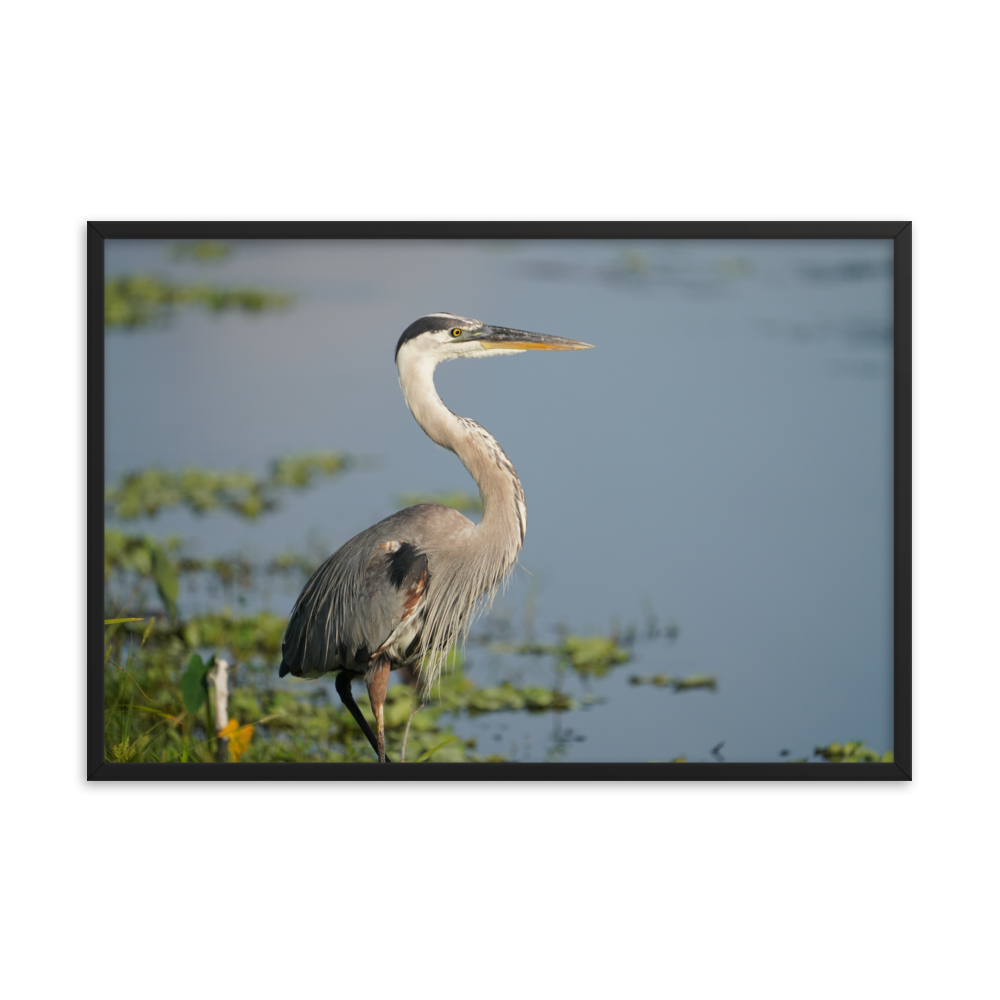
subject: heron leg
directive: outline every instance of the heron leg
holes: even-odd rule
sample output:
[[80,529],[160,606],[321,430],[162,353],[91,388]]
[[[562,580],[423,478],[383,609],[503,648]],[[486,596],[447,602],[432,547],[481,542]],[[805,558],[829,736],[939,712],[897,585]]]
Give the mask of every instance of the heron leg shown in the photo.
[[366,680],[370,701],[377,725],[377,749],[380,763],[386,762],[384,743],[384,726],[383,709],[390,672],[390,663],[384,659],[378,659],[366,675]]
[[371,728],[365,719],[354,699],[351,690],[351,681],[356,674],[343,670],[336,674],[335,687],[342,702],[357,722],[374,750],[378,753],[381,761],[384,757],[384,749],[379,753],[379,742]]

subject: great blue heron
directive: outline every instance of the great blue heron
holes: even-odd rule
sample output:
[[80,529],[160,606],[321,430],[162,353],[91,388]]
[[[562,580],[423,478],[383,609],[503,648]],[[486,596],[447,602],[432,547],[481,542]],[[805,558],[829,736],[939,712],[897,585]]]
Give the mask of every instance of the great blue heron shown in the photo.
[[[316,570],[297,599],[284,637],[279,675],[313,677],[336,671],[336,690],[384,764],[385,756],[383,709],[390,670],[420,664],[420,686],[426,693],[439,675],[446,653],[467,630],[481,598],[488,604],[513,566],[526,534],[526,508],[523,490],[515,470],[499,443],[476,421],[455,415],[443,404],[433,385],[433,371],[439,362],[454,359],[519,353],[526,350],[576,350],[593,346],[568,339],[493,326],[443,311],[420,318],[403,331],[394,353],[404,399],[419,425],[433,441],[455,453],[478,484],[484,513],[478,526],[453,508],[426,503],[401,510],[350,539]],[[374,734],[351,695],[351,680],[364,675],[378,731]]]

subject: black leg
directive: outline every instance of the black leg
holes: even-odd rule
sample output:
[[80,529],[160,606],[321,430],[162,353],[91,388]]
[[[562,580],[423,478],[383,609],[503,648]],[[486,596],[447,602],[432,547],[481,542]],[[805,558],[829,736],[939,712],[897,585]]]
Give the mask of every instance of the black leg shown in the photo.
[[[375,752],[380,753],[377,738],[358,707],[353,697],[351,689],[351,682],[355,674],[342,670],[337,673],[335,684],[336,690],[342,701],[359,725]],[[385,762],[390,762],[387,757]]]

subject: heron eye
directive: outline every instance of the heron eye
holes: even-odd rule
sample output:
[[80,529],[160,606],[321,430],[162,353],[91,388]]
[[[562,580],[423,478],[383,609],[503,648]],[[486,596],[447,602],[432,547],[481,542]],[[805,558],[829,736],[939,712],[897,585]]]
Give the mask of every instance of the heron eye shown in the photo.
[[463,332],[461,328],[454,328],[451,332],[452,337],[459,337]]

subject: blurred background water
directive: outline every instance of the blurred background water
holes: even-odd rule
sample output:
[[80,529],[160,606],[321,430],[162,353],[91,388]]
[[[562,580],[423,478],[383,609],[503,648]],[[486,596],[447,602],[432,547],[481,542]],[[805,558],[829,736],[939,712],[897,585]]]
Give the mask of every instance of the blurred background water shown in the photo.
[[[179,310],[164,325],[106,337],[106,476],[111,483],[123,472],[151,466],[266,469],[271,459],[291,452],[336,449],[367,459],[342,476],[285,499],[280,510],[256,521],[172,510],[128,529],[182,536],[194,554],[244,553],[261,561],[280,550],[319,546],[328,552],[397,508],[400,494],[476,489],[456,457],[432,444],[412,420],[399,391],[392,353],[401,330],[423,313],[445,310],[497,324],[588,341],[595,350],[570,354],[539,352],[439,367],[435,384],[448,407],[487,426],[504,447],[522,478],[528,505],[528,531],[518,570],[482,629],[552,642],[561,628],[580,634],[635,631],[634,659],[599,679],[558,678],[583,707],[568,713],[503,713],[455,720],[455,731],[514,759],[768,761],[808,755],[816,745],[858,738],[877,750],[891,749],[892,579],[892,241],[404,241],[243,241],[211,264],[178,257],[161,241],[106,241],[106,276],[146,272],[176,281],[258,286],[292,295],[289,308],[252,315]],[[470,642],[467,669],[476,683],[556,683],[551,660],[499,655]],[[716,676],[716,692],[630,684],[630,676],[659,674]],[[256,598],[277,613],[288,614],[297,592],[276,586]],[[200,592],[181,596],[192,611],[218,600]]]

